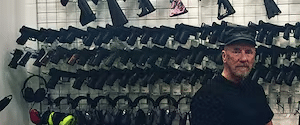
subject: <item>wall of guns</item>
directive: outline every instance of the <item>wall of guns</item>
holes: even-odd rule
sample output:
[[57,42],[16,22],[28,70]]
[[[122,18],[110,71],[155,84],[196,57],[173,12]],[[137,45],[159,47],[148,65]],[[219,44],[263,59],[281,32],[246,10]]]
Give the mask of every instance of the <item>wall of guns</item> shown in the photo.
[[[139,97],[146,95],[154,100],[158,99],[161,94],[168,94],[178,101],[180,97],[191,96],[204,83],[216,73],[220,73],[222,62],[220,55],[220,48],[222,44],[217,41],[223,27],[232,24],[224,21],[216,23],[224,19],[234,23],[245,24],[257,30],[257,64],[251,75],[252,80],[260,81],[264,87],[272,109],[276,114],[293,113],[299,108],[298,103],[297,88],[300,75],[299,71],[300,48],[291,42],[294,40],[298,41],[300,36],[300,25],[292,17],[298,11],[288,11],[288,19],[286,15],[287,11],[284,7],[285,3],[281,1],[268,0],[253,2],[231,0],[201,1],[182,0],[160,1],[140,0],[136,1],[128,0],[124,2],[115,0],[100,1],[72,0],[50,1],[38,0],[37,5],[38,29],[24,26],[20,29],[21,36],[15,41],[20,45],[37,44],[38,48],[32,48],[16,49],[9,66],[13,68],[32,65],[29,62],[42,70],[42,74],[48,80],[46,85],[50,93],[49,105],[56,105],[55,109],[50,106],[50,110],[56,110],[60,112],[76,113],[75,109],[83,111],[90,109],[89,102],[96,100],[97,96],[104,96],[110,100],[125,95],[133,101]],[[99,111],[106,108],[101,108],[105,103],[124,110],[116,105],[122,104],[128,106],[129,102],[121,100],[119,101],[106,101],[102,102]],[[149,103],[141,100],[139,106],[129,106],[142,108],[145,113],[149,110]],[[292,44],[285,46],[280,46],[277,42],[281,39]],[[56,103],[56,98],[67,98],[68,102]],[[185,108],[186,114],[189,110],[188,104],[184,102]],[[169,106],[176,103],[169,104],[169,100],[161,102]],[[76,97],[83,99],[77,106]],[[175,111],[168,108],[164,108],[166,112]],[[257,10],[261,5],[263,9],[261,11]],[[118,110],[114,110],[113,114],[118,114]],[[90,97],[89,101],[85,102],[85,98]],[[254,6],[254,11],[248,9]],[[288,6],[292,9],[291,1]],[[43,110],[48,107],[45,103]],[[148,105],[144,110],[143,104]],[[272,19],[267,21],[264,17]],[[174,119],[179,119],[178,114]],[[64,109],[72,109],[66,112]],[[72,104],[77,107],[72,108]],[[277,7],[275,2],[279,3]],[[282,23],[286,25],[277,25]]]

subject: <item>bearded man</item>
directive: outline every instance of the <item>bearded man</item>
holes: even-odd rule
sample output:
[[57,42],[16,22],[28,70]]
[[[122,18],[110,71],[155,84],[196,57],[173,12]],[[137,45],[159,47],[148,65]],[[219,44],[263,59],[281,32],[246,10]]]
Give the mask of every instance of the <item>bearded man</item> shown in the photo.
[[228,25],[222,32],[220,38],[220,42],[225,44],[222,51],[223,70],[221,74],[217,74],[207,83],[200,88],[193,97],[190,108],[192,114],[191,125],[272,125],[272,119],[274,115],[267,102],[264,90],[257,82],[252,81],[249,75],[255,63],[256,50],[255,48],[256,44],[255,41],[256,31],[248,27],[242,26],[229,27]]

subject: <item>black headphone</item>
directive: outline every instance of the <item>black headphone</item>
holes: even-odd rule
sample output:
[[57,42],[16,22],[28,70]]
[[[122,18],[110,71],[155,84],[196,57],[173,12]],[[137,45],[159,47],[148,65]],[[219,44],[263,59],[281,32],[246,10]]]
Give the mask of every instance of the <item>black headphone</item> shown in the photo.
[[48,90],[43,89],[45,88],[39,88],[35,93],[32,88],[28,87],[26,87],[26,85],[29,80],[30,79],[35,76],[41,78],[45,84],[47,83],[45,79],[42,76],[38,75],[33,75],[29,77],[24,81],[24,84],[22,90],[21,90],[23,98],[28,102],[40,102],[44,100],[47,92]]

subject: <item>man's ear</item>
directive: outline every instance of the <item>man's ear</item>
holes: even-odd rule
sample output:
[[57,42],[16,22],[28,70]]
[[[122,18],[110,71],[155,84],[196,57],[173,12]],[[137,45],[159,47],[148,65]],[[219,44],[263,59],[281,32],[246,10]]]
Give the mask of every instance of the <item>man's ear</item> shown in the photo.
[[222,50],[222,58],[224,64],[226,61],[226,54],[225,50]]

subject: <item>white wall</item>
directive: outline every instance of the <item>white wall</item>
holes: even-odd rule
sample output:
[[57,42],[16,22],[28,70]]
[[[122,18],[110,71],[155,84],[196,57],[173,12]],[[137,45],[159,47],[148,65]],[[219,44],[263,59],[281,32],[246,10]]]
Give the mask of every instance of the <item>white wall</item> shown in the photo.
[[1,99],[8,95],[12,94],[13,98],[9,105],[2,111],[0,113],[0,125],[28,125],[30,122],[28,111],[28,103],[26,103],[22,97],[20,92],[23,82],[27,76],[26,69],[22,67],[18,67],[18,69],[12,69],[8,67],[8,65],[12,57],[11,52],[16,48],[20,48],[15,41],[20,34],[18,31],[22,25],[28,25],[32,27],[36,27],[36,13],[35,4],[33,4],[36,0],[0,0],[0,28],[1,26],[0,33],[0,65],[0,97]]

